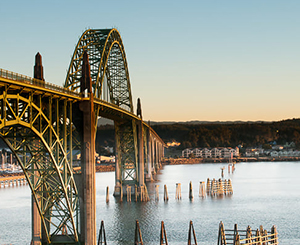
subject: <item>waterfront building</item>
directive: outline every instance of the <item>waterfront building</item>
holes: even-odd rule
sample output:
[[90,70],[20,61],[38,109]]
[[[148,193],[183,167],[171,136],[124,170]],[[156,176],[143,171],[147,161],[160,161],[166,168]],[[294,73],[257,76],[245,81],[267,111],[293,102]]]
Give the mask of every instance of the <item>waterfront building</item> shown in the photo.
[[192,152],[192,149],[188,148],[182,151],[182,157],[184,157],[188,158]]
[[202,157],[203,156],[202,151],[200,148],[196,148],[192,151],[195,157]]
[[230,158],[231,156],[231,152],[229,148],[222,148],[221,151],[221,158]]
[[238,147],[234,148],[228,147],[217,147],[215,148],[197,148],[193,149],[189,148],[183,150],[182,153],[182,157],[188,158],[189,157],[190,157],[192,153],[194,157],[205,158],[230,158],[231,156],[236,157],[240,156],[239,155],[239,149]]
[[214,158],[220,158],[221,156],[221,148],[214,148],[212,149],[211,150],[211,157]]
[[211,150],[207,148],[203,148],[205,149],[202,149],[202,157],[205,158],[211,158]]

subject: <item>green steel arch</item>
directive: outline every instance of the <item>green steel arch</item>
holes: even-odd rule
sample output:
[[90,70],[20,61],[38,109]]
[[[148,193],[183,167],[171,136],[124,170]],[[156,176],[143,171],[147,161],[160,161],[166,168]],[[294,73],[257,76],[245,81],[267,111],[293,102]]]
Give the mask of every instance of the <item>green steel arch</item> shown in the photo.
[[[81,92],[80,83],[82,75],[83,53],[86,49],[89,58],[90,70],[94,98],[113,104],[130,112],[133,113],[133,106],[130,81],[125,51],[121,37],[119,33],[116,29],[89,29],[84,32],[80,38],[75,48],[69,68],[64,87],[70,91]],[[126,120],[118,118],[109,118],[115,120],[115,129],[118,167],[118,171],[117,185],[132,184],[139,184],[138,167],[138,155],[137,142],[136,121],[133,119]],[[95,107],[95,128],[97,125],[97,117],[103,115],[100,105]],[[104,114],[109,117],[114,115]]]
[[131,112],[133,112],[133,107],[129,75],[125,51],[121,37],[119,33],[116,29],[89,29],[84,32],[80,38],[76,46],[69,68],[64,87],[72,91],[80,92],[80,81],[82,73],[81,69],[83,57],[83,51],[86,50],[88,54],[90,66],[94,97],[114,104]]
[[[55,99],[50,96],[44,96],[6,86],[0,97],[1,118],[0,123],[0,136],[12,151],[15,155],[25,175],[30,187],[39,212],[43,229],[45,242],[54,244],[53,238],[60,236],[66,237],[66,241],[74,243],[79,241],[78,226],[79,207],[78,192],[74,179],[72,166],[70,160],[66,143],[63,139],[70,138],[71,124],[69,119],[66,114],[67,109],[59,113],[59,100]],[[67,100],[61,103],[68,104]],[[54,103],[58,107],[52,107]]]

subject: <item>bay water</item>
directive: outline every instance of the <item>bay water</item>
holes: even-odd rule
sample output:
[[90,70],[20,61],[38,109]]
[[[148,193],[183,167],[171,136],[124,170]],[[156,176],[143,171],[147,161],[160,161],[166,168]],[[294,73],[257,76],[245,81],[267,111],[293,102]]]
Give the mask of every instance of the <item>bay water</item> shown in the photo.
[[[272,225],[276,225],[279,235],[279,243],[284,245],[293,244],[300,244],[300,162],[250,162],[237,164],[234,173],[228,173],[226,163],[212,163],[185,165],[166,165],[161,169],[154,182],[147,184],[150,200],[149,202],[127,202],[125,196],[123,203],[112,196],[114,187],[114,172],[96,173],[97,227],[100,228],[100,223],[103,219],[108,244],[121,245],[134,244],[135,222],[139,221],[144,243],[150,245],[159,244],[161,220],[164,222],[169,244],[187,244],[189,223],[192,219],[198,244],[208,245],[217,244],[218,228],[221,220],[224,224],[226,229],[233,229],[234,224],[238,224],[238,228],[245,230],[249,224],[253,229],[257,229],[261,225],[269,231]],[[0,245],[9,244],[19,245],[30,244],[31,234],[31,194],[28,186],[0,188]],[[207,178],[214,179],[221,178],[221,167],[226,167],[224,171],[224,179],[231,179],[233,188],[233,194],[221,197],[207,197],[203,198],[198,196],[200,180],[206,182]],[[181,183],[182,200],[175,200],[176,183]],[[164,203],[163,196],[164,185],[168,185],[169,201]],[[188,196],[190,180],[192,182],[194,198],[190,200]],[[159,200],[155,200],[155,185],[159,185]],[[106,204],[106,189],[109,185],[110,195],[110,201]]]

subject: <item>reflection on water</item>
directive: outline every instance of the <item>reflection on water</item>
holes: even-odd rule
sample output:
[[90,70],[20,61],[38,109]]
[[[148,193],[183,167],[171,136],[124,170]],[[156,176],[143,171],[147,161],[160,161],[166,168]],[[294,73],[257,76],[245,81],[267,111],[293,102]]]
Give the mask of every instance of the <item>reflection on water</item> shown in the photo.
[[[189,220],[193,221],[198,244],[217,244],[218,224],[222,220],[226,228],[232,228],[236,222],[241,230],[249,225],[255,229],[262,225],[269,231],[274,223],[278,228],[280,244],[300,244],[299,224],[300,216],[300,193],[299,186],[300,162],[263,162],[261,163],[238,163],[234,174],[229,174],[225,171],[225,179],[232,179],[234,195],[221,198],[198,198],[199,185],[200,181],[204,181],[208,178],[220,178],[220,169],[225,164],[209,164],[187,165],[165,166],[157,177],[157,181],[148,185],[148,189],[151,201],[146,203],[124,202],[120,203],[113,198],[112,194],[114,186],[114,173],[97,173],[97,224],[99,228],[101,220],[104,220],[108,244],[134,244],[135,222],[138,218],[141,227],[144,243],[152,245],[159,244],[160,224],[162,220],[164,221],[169,244],[180,244],[187,243]],[[0,189],[0,215],[1,219],[0,226],[0,244],[30,244],[30,192],[27,186],[23,187]],[[176,183],[181,183],[182,189],[182,200],[175,200]],[[192,181],[194,190],[194,200],[190,201],[188,197],[189,181]],[[163,202],[163,188],[166,183],[170,197],[168,202]],[[160,201],[155,201],[155,184],[159,184]],[[106,185],[111,191],[110,202],[106,205]]]

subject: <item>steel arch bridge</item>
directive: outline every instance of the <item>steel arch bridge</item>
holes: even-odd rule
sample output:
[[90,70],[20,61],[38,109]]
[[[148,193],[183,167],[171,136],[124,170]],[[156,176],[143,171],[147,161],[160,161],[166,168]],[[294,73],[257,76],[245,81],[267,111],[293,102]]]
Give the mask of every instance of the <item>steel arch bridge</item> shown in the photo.
[[[43,80],[43,70],[39,53],[36,57],[35,74],[33,78],[0,69],[0,136],[13,152],[21,166],[32,191],[33,203],[33,244],[95,244],[96,239],[95,204],[95,172],[94,151],[95,135],[98,117],[105,117],[115,121],[116,149],[116,180],[115,195],[121,194],[122,186],[127,185],[143,186],[146,178],[151,179],[159,167],[163,153],[164,143],[151,127],[142,121],[141,107],[138,107],[138,115],[134,115],[128,68],[124,47],[120,35],[116,29],[104,29],[102,30],[86,30],[80,38],[74,52],[64,86],[62,87],[47,83]],[[81,161],[76,161],[74,155],[81,151]],[[74,168],[81,167],[81,172],[75,173]]]

